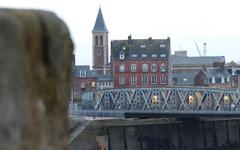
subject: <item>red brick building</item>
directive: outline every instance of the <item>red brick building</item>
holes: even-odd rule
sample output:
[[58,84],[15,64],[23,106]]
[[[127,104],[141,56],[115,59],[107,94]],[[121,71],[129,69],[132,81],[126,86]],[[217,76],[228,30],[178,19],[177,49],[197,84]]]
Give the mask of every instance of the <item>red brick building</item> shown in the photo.
[[127,40],[115,40],[111,42],[111,55],[112,71],[114,82],[114,87],[117,88],[143,87],[158,87],[165,86],[169,85],[170,81],[170,74],[169,55],[171,54],[170,49],[170,38],[164,39],[158,39],[156,40],[151,38],[147,39],[131,39],[130,35]]
[[82,93],[86,91],[93,90],[94,86],[94,82],[95,84],[97,80],[96,73],[96,71],[90,70],[90,66],[84,65],[86,66],[82,65],[84,66],[75,66],[74,71],[74,100],[80,100],[81,96]]

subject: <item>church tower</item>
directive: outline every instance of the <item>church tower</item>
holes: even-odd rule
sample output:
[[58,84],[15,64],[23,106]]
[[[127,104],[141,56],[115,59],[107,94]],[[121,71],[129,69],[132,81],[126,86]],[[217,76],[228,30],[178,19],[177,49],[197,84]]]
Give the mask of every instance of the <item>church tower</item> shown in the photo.
[[101,9],[100,7],[98,13],[94,27],[92,31],[92,58],[93,70],[96,70],[98,74],[106,74],[106,67],[108,63],[108,31],[106,27],[102,13]]

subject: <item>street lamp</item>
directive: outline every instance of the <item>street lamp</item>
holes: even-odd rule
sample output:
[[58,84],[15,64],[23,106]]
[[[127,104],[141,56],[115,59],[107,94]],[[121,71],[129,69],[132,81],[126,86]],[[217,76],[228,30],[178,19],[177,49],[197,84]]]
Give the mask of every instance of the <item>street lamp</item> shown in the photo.
[[191,94],[188,99],[189,103],[189,105],[193,105],[194,103],[194,98]]
[[223,99],[225,103],[229,101],[229,96],[225,95],[223,98]]
[[152,97],[152,104],[157,104],[158,102],[158,96],[154,95]]

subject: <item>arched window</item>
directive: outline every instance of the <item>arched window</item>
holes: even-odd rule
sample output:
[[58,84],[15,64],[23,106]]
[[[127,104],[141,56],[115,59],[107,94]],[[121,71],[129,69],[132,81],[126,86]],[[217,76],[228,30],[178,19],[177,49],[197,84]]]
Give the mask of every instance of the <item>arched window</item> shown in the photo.
[[148,64],[142,64],[142,72],[148,72]]
[[103,36],[100,36],[100,45],[103,46]]
[[120,72],[124,72],[125,70],[125,65],[124,64],[120,64],[119,69]]
[[98,45],[98,36],[95,36],[95,45]]
[[152,64],[151,68],[152,72],[156,72],[157,70],[157,65],[156,64]]
[[166,72],[166,66],[163,62],[163,64],[161,64],[160,68],[161,72]]
[[121,51],[119,57],[120,59],[124,59],[124,53],[125,52]]

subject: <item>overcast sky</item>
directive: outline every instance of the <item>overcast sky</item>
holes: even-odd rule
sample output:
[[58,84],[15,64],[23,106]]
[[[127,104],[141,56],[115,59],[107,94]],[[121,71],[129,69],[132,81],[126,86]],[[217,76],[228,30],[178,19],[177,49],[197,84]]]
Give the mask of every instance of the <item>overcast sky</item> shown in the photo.
[[207,56],[225,56],[227,61],[233,60],[239,62],[240,62],[240,21],[239,17],[240,13],[240,1],[236,0],[1,0],[0,7],[22,8],[41,9],[53,11],[61,18],[65,21],[69,28],[75,45],[76,60],[76,64],[81,65],[87,64],[91,65],[92,59],[92,32],[91,34],[100,4],[102,10],[106,25],[109,32],[109,40],[127,39],[127,36],[131,34],[133,38],[140,39],[144,39],[151,37],[154,39],[158,39],[170,37],[171,39],[171,49],[173,54],[175,50],[187,50],[190,56],[199,56],[195,44],[195,40],[202,52],[202,43],[207,42]]

